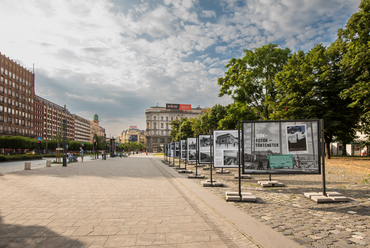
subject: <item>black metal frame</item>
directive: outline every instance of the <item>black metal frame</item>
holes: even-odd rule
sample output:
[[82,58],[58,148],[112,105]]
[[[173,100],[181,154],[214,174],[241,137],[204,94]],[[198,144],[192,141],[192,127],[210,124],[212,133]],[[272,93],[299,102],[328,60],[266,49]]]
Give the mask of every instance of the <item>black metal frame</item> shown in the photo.
[[[321,164],[322,166],[321,160],[322,154],[324,154],[321,150],[321,146],[323,146],[321,138],[321,127],[320,120],[314,119],[310,120],[289,120],[267,121],[243,121],[241,122],[242,138],[242,145],[241,143],[242,149],[242,159],[241,163],[243,168],[243,173],[252,174],[259,174],[263,175],[280,174],[321,174]],[[247,123],[291,123],[293,122],[305,122],[309,123],[309,122],[318,124],[317,125],[317,133],[318,137],[316,137],[317,140],[317,144],[316,144],[318,153],[318,167],[317,172],[315,171],[296,171],[292,170],[290,171],[286,169],[283,171],[279,171],[279,169],[269,170],[253,170],[249,171],[245,169],[245,165],[244,156],[245,152],[244,145],[245,141],[244,140],[244,124]],[[316,143],[313,139],[312,140],[312,144]],[[279,145],[281,146],[281,141]]]
[[[215,148],[214,144],[215,142],[215,132],[221,132],[234,131],[238,131],[238,130],[232,129],[228,129],[224,130],[213,130],[213,153],[214,155],[216,151]],[[214,163],[214,168],[238,168],[239,166],[240,165],[230,166],[216,166]],[[239,131],[238,136],[238,145],[240,145],[240,131]],[[238,156],[238,164],[240,163],[240,159]],[[213,156],[212,156],[213,158],[215,157]]]

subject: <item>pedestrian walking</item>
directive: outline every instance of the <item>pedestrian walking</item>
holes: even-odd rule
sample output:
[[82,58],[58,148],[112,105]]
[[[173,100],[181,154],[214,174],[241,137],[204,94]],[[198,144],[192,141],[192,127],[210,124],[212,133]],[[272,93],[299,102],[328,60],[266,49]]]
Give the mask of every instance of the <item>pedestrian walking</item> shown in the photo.
[[83,155],[83,150],[81,146],[80,148],[80,152],[81,162],[83,162],[83,157],[84,153]]

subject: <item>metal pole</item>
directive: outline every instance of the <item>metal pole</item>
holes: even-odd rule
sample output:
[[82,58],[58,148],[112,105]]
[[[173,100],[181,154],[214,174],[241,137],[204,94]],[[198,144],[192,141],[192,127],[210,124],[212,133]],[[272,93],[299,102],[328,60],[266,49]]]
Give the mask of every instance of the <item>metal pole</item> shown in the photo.
[[179,168],[181,168],[181,160],[182,152],[181,137],[181,116],[178,118],[180,118],[179,123],[179,143],[180,141],[179,145],[180,149],[179,158]]
[[197,173],[198,169],[198,165],[199,153],[198,154],[199,148],[199,135],[197,135],[196,138],[196,176],[198,175]]
[[212,141],[211,143],[212,139],[211,138],[212,130],[210,130],[210,137],[209,135],[210,139],[210,182],[213,183],[212,174],[212,151],[211,153],[212,149],[212,144],[211,146]]
[[320,141],[321,147],[322,165],[322,171],[323,189],[323,195],[326,196],[327,196],[326,189],[325,169],[325,147],[324,130],[324,121],[322,118],[320,121],[321,142]]
[[240,152],[240,122],[239,120],[237,124],[238,136],[238,151],[237,155],[238,154],[239,170],[239,193],[240,201],[242,201],[241,186],[241,169]]
[[175,148],[175,142],[173,142],[173,166],[175,166],[175,161],[174,163],[175,159],[175,157],[176,153],[175,155],[176,149],[175,150],[176,146]]
[[67,166],[66,153],[66,138],[67,120],[65,119],[63,119],[63,166],[65,167]]

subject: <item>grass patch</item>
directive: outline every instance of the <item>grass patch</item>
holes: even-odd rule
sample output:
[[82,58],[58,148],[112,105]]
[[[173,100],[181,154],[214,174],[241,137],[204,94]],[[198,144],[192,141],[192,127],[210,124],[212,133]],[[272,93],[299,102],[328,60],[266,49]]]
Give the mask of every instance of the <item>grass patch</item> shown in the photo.
[[370,179],[364,179],[360,182],[364,184],[369,184],[370,183]]

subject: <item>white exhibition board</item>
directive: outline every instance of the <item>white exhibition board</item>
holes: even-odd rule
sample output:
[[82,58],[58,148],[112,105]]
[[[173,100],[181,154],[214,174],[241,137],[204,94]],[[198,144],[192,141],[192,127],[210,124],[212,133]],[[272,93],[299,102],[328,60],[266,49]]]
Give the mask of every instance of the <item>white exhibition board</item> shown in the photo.
[[238,130],[213,130],[213,137],[214,137],[213,141],[214,163],[215,168],[239,168],[238,149],[239,145],[238,134]]

